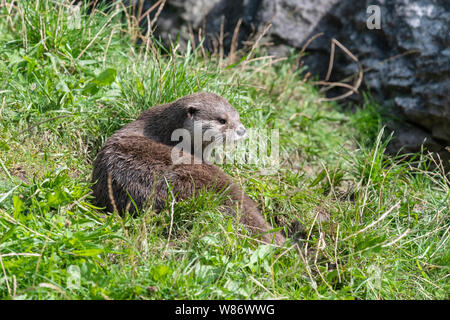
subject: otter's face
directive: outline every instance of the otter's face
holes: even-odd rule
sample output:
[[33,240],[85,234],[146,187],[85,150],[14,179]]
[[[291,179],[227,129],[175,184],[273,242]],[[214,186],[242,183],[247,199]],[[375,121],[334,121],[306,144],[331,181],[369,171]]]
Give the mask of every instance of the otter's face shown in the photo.
[[238,113],[229,103],[229,102],[221,97],[214,94],[209,94],[204,93],[195,95],[198,98],[187,104],[187,116],[184,124],[184,128],[189,130],[193,134],[197,134],[201,133],[203,148],[211,143],[218,144],[225,142],[233,142],[246,138],[246,129],[242,124]]

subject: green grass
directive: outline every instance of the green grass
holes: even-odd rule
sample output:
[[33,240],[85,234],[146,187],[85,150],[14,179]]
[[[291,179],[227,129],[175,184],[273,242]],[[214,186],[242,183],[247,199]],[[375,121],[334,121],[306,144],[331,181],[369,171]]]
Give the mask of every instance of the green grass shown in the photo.
[[[295,55],[277,64],[270,64],[270,57],[252,61],[253,55],[238,63],[220,67],[216,56],[203,57],[201,49],[189,47],[185,53],[163,49],[152,37],[138,41],[138,31],[130,21],[116,11],[88,13],[82,9],[81,29],[72,29],[65,9],[69,1],[3,1],[0,7],[0,213],[0,298],[5,299],[421,299],[449,299],[449,180],[439,169],[429,169],[430,158],[418,155],[407,161],[383,153],[389,138],[384,132],[379,108],[370,98],[357,113],[346,112],[331,103],[320,103],[317,88],[303,81],[302,71],[290,72]],[[93,159],[107,137],[151,106],[169,101],[200,90],[215,92],[227,98],[239,111],[244,125],[250,128],[276,128],[280,130],[281,167],[272,175],[261,174],[257,164],[229,164],[223,166],[261,207],[266,219],[296,235],[298,247],[292,239],[282,249],[256,243],[235,219],[222,214],[214,194],[205,193],[194,199],[175,204],[159,214],[149,209],[136,218],[109,216],[91,205],[89,184]],[[68,286],[72,268],[80,271],[80,287]]]

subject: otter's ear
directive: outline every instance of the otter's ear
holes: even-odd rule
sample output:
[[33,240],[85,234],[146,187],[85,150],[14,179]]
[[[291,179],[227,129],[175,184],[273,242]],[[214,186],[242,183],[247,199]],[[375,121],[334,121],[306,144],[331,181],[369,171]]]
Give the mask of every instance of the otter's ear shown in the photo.
[[188,117],[193,118],[193,117],[197,111],[198,110],[194,107],[190,106],[189,108],[188,106],[187,113]]

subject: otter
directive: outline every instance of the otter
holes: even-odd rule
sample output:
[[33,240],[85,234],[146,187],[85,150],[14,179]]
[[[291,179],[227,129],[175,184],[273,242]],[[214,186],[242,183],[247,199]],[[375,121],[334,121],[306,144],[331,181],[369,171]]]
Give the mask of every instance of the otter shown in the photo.
[[[224,196],[224,206],[228,212],[236,214],[241,213],[241,222],[256,236],[260,235],[263,241],[280,245],[286,240],[280,232],[273,234],[267,231],[273,229],[265,220],[256,205],[232,179],[216,165],[208,163],[200,151],[209,145],[229,139],[238,140],[245,138],[246,130],[240,120],[238,113],[227,100],[213,93],[201,92],[186,96],[167,104],[155,106],[145,111],[135,120],[113,134],[105,143],[98,153],[93,165],[92,188],[96,205],[104,208],[109,212],[117,211],[121,214],[128,211],[131,215],[149,206],[158,212],[164,209],[170,196],[173,195],[177,201],[193,197],[201,190],[210,190]],[[177,142],[172,140],[172,134],[178,129],[188,130],[194,146],[187,152],[189,161],[174,162],[173,157]],[[200,149],[194,140],[196,130],[201,130],[203,134],[208,131],[216,138],[211,141],[202,140]]]

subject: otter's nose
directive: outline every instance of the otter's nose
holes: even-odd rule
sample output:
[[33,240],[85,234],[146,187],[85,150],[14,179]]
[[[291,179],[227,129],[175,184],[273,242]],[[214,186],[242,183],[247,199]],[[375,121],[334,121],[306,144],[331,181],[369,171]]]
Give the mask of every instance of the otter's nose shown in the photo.
[[246,130],[243,126],[241,127],[236,131],[239,136],[244,136],[246,134]]

